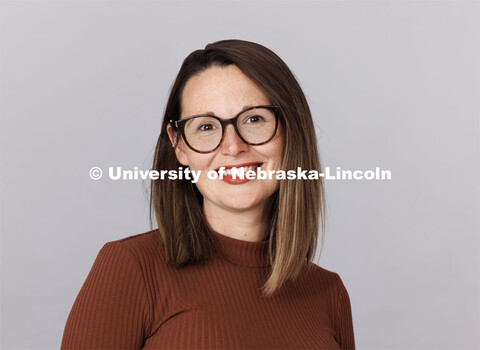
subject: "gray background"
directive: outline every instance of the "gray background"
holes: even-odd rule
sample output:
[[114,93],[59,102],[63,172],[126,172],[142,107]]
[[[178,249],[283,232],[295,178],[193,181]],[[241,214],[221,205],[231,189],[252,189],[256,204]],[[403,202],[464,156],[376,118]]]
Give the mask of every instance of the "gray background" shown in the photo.
[[341,275],[351,298],[357,349],[479,349],[479,185],[480,7],[478,2],[457,1],[313,2],[216,2],[10,1],[1,3],[1,303],[2,349],[59,348],[68,313],[98,252],[105,242],[148,231],[147,183],[89,179],[89,168],[115,166],[149,169],[169,89],[186,54],[216,40],[235,38],[263,43],[285,60],[303,86],[315,119],[323,165],[348,169],[370,169],[376,166],[393,171],[392,181],[327,181],[327,235],[320,265]]

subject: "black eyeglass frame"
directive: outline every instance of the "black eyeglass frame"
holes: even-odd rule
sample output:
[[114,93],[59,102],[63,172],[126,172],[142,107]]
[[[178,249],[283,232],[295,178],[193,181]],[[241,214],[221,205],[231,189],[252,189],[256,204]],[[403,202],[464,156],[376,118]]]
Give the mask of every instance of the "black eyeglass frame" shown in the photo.
[[[243,110],[236,115],[232,118],[228,119],[222,119],[217,116],[209,114],[203,114],[191,116],[184,119],[176,120],[169,120],[169,123],[171,123],[175,129],[180,129],[180,133],[183,139],[189,148],[198,153],[210,153],[216,150],[220,146],[223,141],[226,127],[229,123],[233,125],[236,133],[243,142],[249,145],[257,146],[265,144],[272,140],[276,134],[278,127],[278,122],[280,114],[280,109],[278,106],[270,105],[261,105],[257,106],[253,106]],[[240,133],[237,126],[237,120],[240,115],[248,111],[257,108],[265,108],[269,109],[273,111],[275,115],[275,128],[273,133],[271,137],[267,140],[263,142],[259,143],[251,143],[245,140]],[[200,151],[194,148],[189,144],[185,135],[184,127],[187,121],[200,117],[210,117],[214,118],[218,120],[222,127],[222,133],[220,141],[216,147],[209,151]]]

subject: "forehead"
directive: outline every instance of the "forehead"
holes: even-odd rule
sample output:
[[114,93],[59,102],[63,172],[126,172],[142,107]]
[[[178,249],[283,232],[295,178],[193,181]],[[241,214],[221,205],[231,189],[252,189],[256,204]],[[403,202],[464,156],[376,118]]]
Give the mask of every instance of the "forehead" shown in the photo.
[[211,112],[218,115],[232,115],[240,111],[246,106],[252,106],[270,104],[270,101],[262,89],[249,78],[236,66],[231,65],[224,67],[219,67],[213,66],[195,76],[190,77],[184,87],[181,101],[182,105],[182,116],[185,117],[191,115],[207,113]]

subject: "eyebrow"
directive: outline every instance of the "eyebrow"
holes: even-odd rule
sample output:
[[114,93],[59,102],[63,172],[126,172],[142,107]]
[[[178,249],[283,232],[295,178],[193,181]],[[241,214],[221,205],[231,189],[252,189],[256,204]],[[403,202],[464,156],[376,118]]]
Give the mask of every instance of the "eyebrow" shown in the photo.
[[[203,113],[199,113],[202,114],[206,114],[210,115],[215,116],[215,113],[214,113],[210,111]],[[249,108],[250,108],[254,106],[247,105],[242,107],[242,111]]]

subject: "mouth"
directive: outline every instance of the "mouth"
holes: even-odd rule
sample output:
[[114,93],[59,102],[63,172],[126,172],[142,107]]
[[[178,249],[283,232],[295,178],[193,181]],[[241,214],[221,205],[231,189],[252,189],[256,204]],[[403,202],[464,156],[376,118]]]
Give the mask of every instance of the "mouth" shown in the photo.
[[260,167],[264,163],[260,163],[250,162],[252,163],[248,163],[236,165],[231,165],[217,168],[216,170],[219,174],[223,168],[223,175],[228,176],[232,176],[232,171],[235,170],[238,172],[242,172],[244,173],[248,171],[253,171]]

